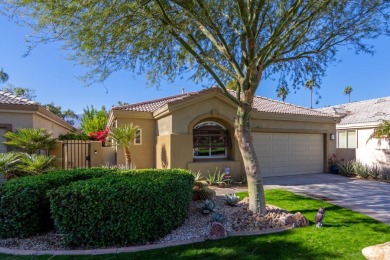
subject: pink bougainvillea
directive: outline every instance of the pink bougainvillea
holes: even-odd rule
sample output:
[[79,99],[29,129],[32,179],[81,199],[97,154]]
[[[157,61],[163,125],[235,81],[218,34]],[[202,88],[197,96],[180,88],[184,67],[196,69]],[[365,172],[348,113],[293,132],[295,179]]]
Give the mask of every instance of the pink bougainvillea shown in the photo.
[[105,145],[107,134],[108,136],[108,130],[107,128],[101,131],[97,131],[89,134],[91,140],[100,141],[102,142],[102,145]]

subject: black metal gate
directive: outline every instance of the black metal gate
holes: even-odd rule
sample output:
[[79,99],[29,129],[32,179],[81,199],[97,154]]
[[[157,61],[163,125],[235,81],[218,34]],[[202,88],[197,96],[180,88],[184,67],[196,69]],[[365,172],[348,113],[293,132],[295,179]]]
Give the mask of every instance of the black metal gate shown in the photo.
[[91,152],[91,145],[89,141],[79,140],[64,140],[62,145],[63,169],[84,168],[90,168],[91,166],[90,156]]

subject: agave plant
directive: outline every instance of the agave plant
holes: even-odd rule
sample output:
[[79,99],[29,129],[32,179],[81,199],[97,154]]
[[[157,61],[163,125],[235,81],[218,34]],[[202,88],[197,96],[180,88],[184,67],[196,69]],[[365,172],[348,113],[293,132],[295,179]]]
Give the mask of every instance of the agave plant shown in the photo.
[[55,156],[50,156],[31,154],[24,154],[22,155],[20,160],[21,164],[18,166],[18,170],[24,175],[36,175],[47,172],[53,169],[52,163],[53,163]]
[[238,201],[239,203],[240,198],[235,194],[226,194],[224,200],[225,198],[225,203],[228,205],[233,206],[237,206]]
[[219,213],[214,213],[211,218],[211,222],[217,222],[221,223],[225,220],[225,216],[223,214]]
[[194,177],[195,181],[198,181],[202,180],[202,175],[200,171],[199,171],[196,173],[192,172],[192,174]]
[[215,207],[215,203],[211,200],[206,200],[204,203],[204,204],[202,208],[202,213],[204,214],[208,214],[213,212]]

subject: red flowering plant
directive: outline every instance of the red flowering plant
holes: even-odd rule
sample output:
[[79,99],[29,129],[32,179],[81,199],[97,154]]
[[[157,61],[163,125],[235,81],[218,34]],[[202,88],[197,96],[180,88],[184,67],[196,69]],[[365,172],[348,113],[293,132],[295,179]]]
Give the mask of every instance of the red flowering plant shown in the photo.
[[328,161],[329,165],[339,165],[337,164],[341,161],[342,162],[345,160],[343,159],[340,160],[336,157],[338,156],[334,153],[329,157]]
[[108,130],[107,128],[105,129],[100,131],[96,131],[92,133],[89,134],[90,139],[93,140],[97,141],[101,141],[103,146],[105,145],[107,134],[108,136]]

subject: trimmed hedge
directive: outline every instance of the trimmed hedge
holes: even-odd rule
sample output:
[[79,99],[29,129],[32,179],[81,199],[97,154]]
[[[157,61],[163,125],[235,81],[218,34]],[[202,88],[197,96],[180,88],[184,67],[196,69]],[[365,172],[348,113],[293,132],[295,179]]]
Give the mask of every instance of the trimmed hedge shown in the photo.
[[[80,169],[56,171],[36,176],[32,176],[14,179],[0,185],[0,238],[19,237],[27,237],[47,230],[53,227],[53,222],[50,216],[50,212],[49,201],[46,193],[50,190],[76,181],[83,180],[95,177],[99,177],[108,172],[108,169],[96,168],[89,169]],[[112,169],[110,172],[114,172]]]
[[165,235],[182,223],[187,216],[189,206],[192,196],[192,188],[195,180],[189,171],[177,169],[171,170],[145,170],[121,171],[121,175],[107,175],[100,178],[81,181],[53,190],[49,192],[52,216],[61,233],[65,235],[68,245],[72,247],[76,246],[87,247],[120,246],[154,240]]

